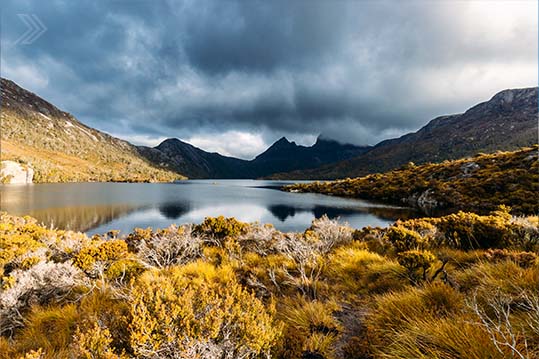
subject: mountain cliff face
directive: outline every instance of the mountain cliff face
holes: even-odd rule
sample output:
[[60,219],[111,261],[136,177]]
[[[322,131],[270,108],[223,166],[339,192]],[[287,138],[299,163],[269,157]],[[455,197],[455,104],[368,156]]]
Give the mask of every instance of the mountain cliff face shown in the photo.
[[167,139],[155,148],[139,147],[139,153],[152,162],[187,175],[190,178],[256,178],[266,176],[278,172],[314,168],[324,164],[335,162],[356,156],[369,150],[371,147],[361,147],[345,144],[341,144],[335,141],[319,138],[313,146],[301,146],[289,141],[283,137],[254,159],[249,161],[221,155],[217,153],[210,153],[177,139]]
[[430,162],[440,162],[474,155],[480,152],[490,153],[499,150],[514,150],[538,143],[538,88],[504,90],[494,96],[491,100],[479,104],[461,114],[438,117],[416,132],[405,135],[399,138],[382,141],[369,151],[355,158],[324,166],[311,170],[278,174],[271,177],[282,179],[330,179],[361,176],[371,173],[387,171],[411,162],[418,164]]
[[84,125],[70,114],[61,110],[38,96],[20,87],[12,81],[2,78],[0,82],[1,90],[1,128],[0,135],[1,159],[15,161],[35,169],[34,182],[97,181],[169,181],[183,177],[167,170],[160,169],[138,154],[137,148],[129,143]]

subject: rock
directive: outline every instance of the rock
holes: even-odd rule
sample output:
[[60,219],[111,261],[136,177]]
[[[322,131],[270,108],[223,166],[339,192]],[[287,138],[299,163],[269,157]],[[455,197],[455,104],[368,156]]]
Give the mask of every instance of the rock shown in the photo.
[[34,170],[30,166],[21,164],[17,162],[11,161],[2,161],[0,169],[0,182],[8,184],[29,184],[33,183]]
[[435,210],[443,207],[443,203],[440,203],[434,196],[435,192],[431,189],[428,189],[421,193],[415,193],[405,198],[400,199],[402,202],[414,207],[418,208],[427,214],[431,214]]
[[462,178],[463,177],[469,177],[472,175],[472,171],[473,172],[480,168],[480,166],[475,162],[469,162],[464,164],[460,166],[460,168],[463,174]]
[[434,191],[432,189],[428,189],[425,191],[418,197],[417,202],[417,206],[424,211],[428,213],[432,210],[440,206],[439,202],[435,199],[434,195]]
[[528,155],[525,159],[525,161],[535,161],[539,160],[539,153],[535,153]]

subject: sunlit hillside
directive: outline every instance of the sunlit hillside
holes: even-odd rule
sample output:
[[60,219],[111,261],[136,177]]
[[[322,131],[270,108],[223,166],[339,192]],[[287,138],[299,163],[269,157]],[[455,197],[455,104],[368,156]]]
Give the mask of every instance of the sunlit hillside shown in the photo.
[[511,152],[499,152],[492,154],[483,154],[473,157],[436,164],[427,164],[418,166],[412,163],[395,170],[379,174],[374,174],[363,177],[327,182],[317,182],[309,184],[298,184],[285,187],[287,191],[311,192],[384,201],[397,204],[416,206],[426,211],[459,209],[466,210],[485,211],[492,210],[501,204],[511,206],[515,213],[537,214],[539,202],[539,167],[538,146]]
[[171,181],[177,179],[182,179],[181,175],[155,167],[139,155],[135,147],[127,142],[113,137],[84,125],[68,113],[64,112],[32,93],[5,79],[1,79],[2,103],[0,140],[1,156],[2,160],[13,160],[32,167],[35,171],[34,182],[74,182],[97,181],[141,182]]

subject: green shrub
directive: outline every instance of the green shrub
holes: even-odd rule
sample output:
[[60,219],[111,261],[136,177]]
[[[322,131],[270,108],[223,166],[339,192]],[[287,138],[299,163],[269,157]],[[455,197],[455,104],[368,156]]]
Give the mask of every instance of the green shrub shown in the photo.
[[230,237],[235,238],[246,231],[249,226],[245,223],[238,221],[234,218],[225,218],[223,215],[218,217],[208,217],[199,225],[195,226],[195,232],[204,235],[217,239],[221,240]]
[[417,232],[411,229],[405,227],[398,223],[389,228],[386,233],[386,238],[395,248],[399,252],[411,250],[415,250],[426,249],[428,245],[427,239],[423,237]]
[[399,264],[406,268],[408,275],[412,282],[416,282],[420,279],[427,280],[427,271],[435,261],[436,257],[429,251],[410,250],[398,254],[398,260]]

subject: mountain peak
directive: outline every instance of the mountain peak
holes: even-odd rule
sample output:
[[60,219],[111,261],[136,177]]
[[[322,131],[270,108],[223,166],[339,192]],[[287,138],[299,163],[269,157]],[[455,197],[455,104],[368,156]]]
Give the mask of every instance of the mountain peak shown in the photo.
[[164,140],[154,148],[160,149],[169,148],[175,148],[181,146],[190,145],[186,143],[177,138],[168,138]]
[[171,144],[186,143],[177,138],[168,138],[164,140],[157,146],[159,146],[165,144]]
[[528,114],[530,110],[536,111],[537,105],[538,87],[533,87],[529,88],[507,89],[497,93],[488,101],[479,104],[469,109],[466,113],[477,113],[478,115],[485,116],[488,114],[495,113],[499,114],[504,113],[510,113],[516,111],[526,111]]
[[283,136],[269,147],[266,152],[269,151],[277,149],[279,150],[293,148],[293,147],[297,147],[297,145],[294,141],[290,141],[285,137]]
[[283,145],[283,144],[287,145],[291,144],[295,144],[295,142],[291,141],[290,141],[284,136],[279,139],[279,140],[274,143],[274,145]]
[[340,142],[334,139],[332,139],[322,134],[319,134],[317,138],[315,143],[313,146],[319,145],[322,144],[330,144],[328,143],[335,144],[340,144]]

